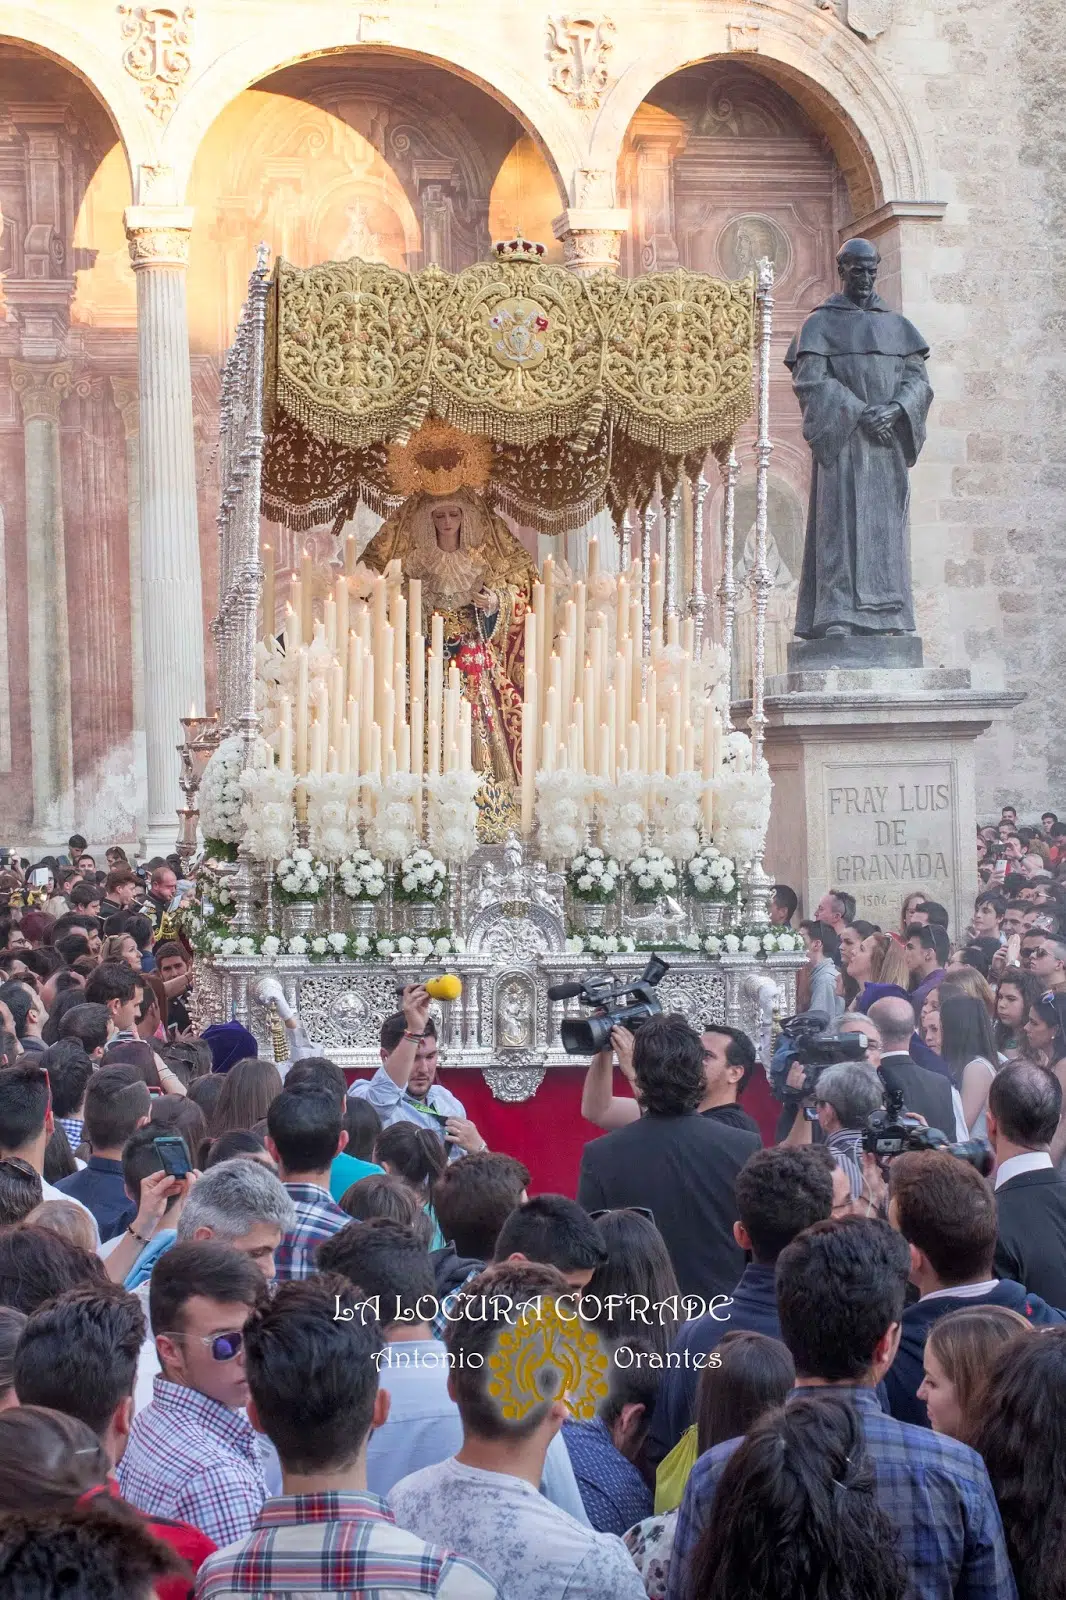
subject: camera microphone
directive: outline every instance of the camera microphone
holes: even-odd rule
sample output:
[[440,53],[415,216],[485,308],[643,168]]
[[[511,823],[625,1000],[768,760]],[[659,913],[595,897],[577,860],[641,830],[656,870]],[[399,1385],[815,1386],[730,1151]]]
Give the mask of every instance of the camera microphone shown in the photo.
[[550,1001],[557,1002],[579,997],[584,993],[585,986],[581,982],[570,981],[550,986],[547,991],[547,997]]

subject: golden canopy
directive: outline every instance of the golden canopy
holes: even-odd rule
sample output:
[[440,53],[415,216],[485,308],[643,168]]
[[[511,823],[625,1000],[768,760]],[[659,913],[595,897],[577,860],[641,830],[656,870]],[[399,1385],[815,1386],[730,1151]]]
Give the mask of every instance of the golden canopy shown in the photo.
[[450,274],[433,266],[414,274],[354,259],[301,270],[279,259],[271,285],[267,337],[263,512],[290,527],[305,528],[352,512],[360,497],[384,516],[402,498],[390,473],[388,445],[406,440],[431,416],[490,443],[489,499],[527,525],[551,534],[581,525],[606,505],[617,518],[627,504],[646,505],[659,477],[669,491],[686,468],[697,471],[708,451],[727,445],[752,409],[755,280],[727,282],[681,270],[626,279],[603,272],[588,279],[542,261],[524,241],[514,241],[509,255]]

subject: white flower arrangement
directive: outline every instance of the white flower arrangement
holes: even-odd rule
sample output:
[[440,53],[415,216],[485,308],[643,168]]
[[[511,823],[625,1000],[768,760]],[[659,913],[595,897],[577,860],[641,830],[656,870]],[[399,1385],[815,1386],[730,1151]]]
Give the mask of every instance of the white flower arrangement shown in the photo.
[[287,946],[287,953],[297,956],[301,956],[307,954],[308,948],[308,940],[301,935],[295,935],[289,939]]
[[600,823],[600,840],[605,850],[621,863],[629,863],[640,855],[645,843],[646,819],[645,805],[650,781],[643,773],[620,774],[617,782],[602,789],[598,792],[597,807]]
[[743,733],[732,733],[728,736],[723,768],[714,783],[715,835],[720,848],[737,863],[749,863],[763,848],[769,823],[772,785],[768,768],[764,759],[756,771],[752,771],[752,753],[750,741]]
[[344,895],[350,900],[378,900],[384,892],[386,884],[386,868],[384,862],[365,849],[358,848],[338,865],[337,880]]
[[651,903],[661,895],[677,888],[679,878],[673,861],[660,847],[650,847],[628,865],[628,875],[633,898],[639,903]]
[[317,857],[328,864],[334,865],[349,856],[359,848],[358,815],[358,780],[347,774],[332,772],[307,777],[303,780],[308,799],[307,814],[310,846]]
[[252,751],[252,764],[239,776],[243,795],[242,814],[245,847],[259,860],[276,861],[285,856],[290,848],[295,818],[294,803],[294,774],[273,765],[273,752],[265,739],[257,739]]
[[482,779],[478,772],[455,771],[431,777],[427,780],[428,805],[427,809],[428,843],[437,856],[447,863],[456,864],[468,860],[477,846],[477,826],[478,814],[476,798]]
[[316,900],[320,897],[328,876],[328,870],[322,862],[314,859],[310,850],[303,848],[296,848],[291,855],[280,860],[275,873],[275,882],[281,899],[286,902]]
[[686,871],[686,882],[690,893],[699,900],[732,903],[738,898],[738,890],[736,866],[731,858],[722,854],[714,844],[706,844],[688,861]]
[[722,946],[727,953],[732,954],[737,954],[740,950],[740,939],[738,935],[732,933],[728,933],[722,937]]
[[[394,960],[398,962],[437,960],[462,955],[466,949],[464,940],[448,931],[441,930],[431,935],[398,935],[377,937],[337,932],[327,934],[295,935],[286,940],[272,934],[238,936],[210,930],[203,932],[197,947],[222,958],[257,955],[271,962],[282,956],[307,957],[315,962],[349,960]],[[630,950],[635,948],[632,940],[609,941],[611,949]]]
[[537,774],[537,793],[538,839],[542,855],[549,860],[568,860],[579,852],[584,835],[589,801],[596,789],[596,780],[585,774],[565,769]]
[[665,852],[677,861],[692,857],[699,847],[700,803],[705,781],[696,773],[685,772],[672,777],[656,777],[654,797],[656,809],[657,835]]
[[220,742],[206,764],[199,791],[200,823],[206,840],[232,845],[240,844],[243,835],[242,810],[244,799],[241,777],[244,761],[244,743],[240,736],[234,735]]
[[420,819],[416,813],[416,799],[421,784],[413,774],[396,772],[384,779],[379,785],[374,778],[362,780],[366,844],[377,856],[386,861],[399,861],[419,847]]
[[394,887],[395,898],[404,901],[440,901],[443,897],[447,886],[448,872],[444,862],[434,857],[431,851],[420,848],[404,858],[400,863]]
[[264,936],[260,942],[260,954],[269,959],[275,959],[281,952],[281,939],[274,935],[270,934]]
[[588,952],[595,954],[630,954],[636,951],[636,942],[630,936],[594,934],[574,935],[566,940],[564,946],[565,954],[578,955]]
[[592,903],[607,904],[615,899],[623,871],[617,860],[608,857],[600,847],[591,847],[574,857],[567,868],[567,881],[573,898]]

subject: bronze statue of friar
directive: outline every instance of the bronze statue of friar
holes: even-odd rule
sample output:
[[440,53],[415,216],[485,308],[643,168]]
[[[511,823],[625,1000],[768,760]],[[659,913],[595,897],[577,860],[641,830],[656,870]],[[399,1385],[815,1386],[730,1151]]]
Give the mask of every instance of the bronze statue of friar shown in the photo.
[[880,257],[875,245],[863,238],[845,242],[836,259],[842,288],[808,316],[784,357],[803,416],[803,432],[813,457],[808,519],[794,633],[801,640],[914,634],[908,519],[909,497],[908,473],[924,445],[926,419],[933,396],[925,368],[930,349],[916,327],[876,296],[875,285]]

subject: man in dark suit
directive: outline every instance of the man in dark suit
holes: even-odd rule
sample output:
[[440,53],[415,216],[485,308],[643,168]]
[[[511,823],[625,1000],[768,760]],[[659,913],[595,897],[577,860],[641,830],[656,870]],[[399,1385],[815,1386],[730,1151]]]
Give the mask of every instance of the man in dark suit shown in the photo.
[[587,1144],[583,1150],[577,1199],[589,1211],[643,1207],[650,1210],[667,1246],[683,1293],[710,1298],[729,1294],[743,1271],[744,1257],[732,1234],[737,1218],[733,1182],[748,1156],[760,1147],[759,1137],[697,1113],[704,1090],[704,1047],[700,1037],[682,1016],[666,1015],[646,1021],[637,1034],[633,1069],[645,1113],[639,1120]]
[[1020,1282],[1054,1306],[1066,1309],[1066,1181],[1054,1168],[1048,1151],[1062,1111],[1062,1088],[1054,1073],[1029,1061],[1016,1060],[1003,1067],[991,1084],[988,1111],[988,1136],[996,1154],[995,1195],[998,1219],[998,1236],[995,1259],[996,1275]]
[[881,1038],[880,1072],[887,1090],[902,1092],[905,1110],[922,1116],[930,1128],[940,1129],[950,1140],[957,1136],[957,1121],[951,1086],[947,1078],[920,1067],[910,1055],[909,1049],[914,1030],[914,1011],[910,1001],[899,997],[886,997],[870,1006],[869,1017],[879,1030]]

